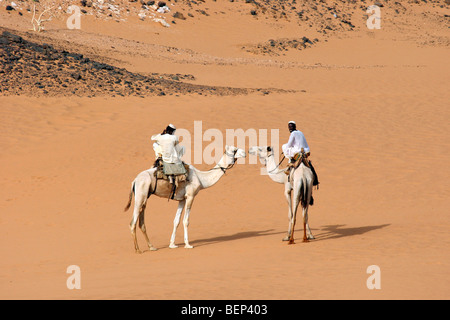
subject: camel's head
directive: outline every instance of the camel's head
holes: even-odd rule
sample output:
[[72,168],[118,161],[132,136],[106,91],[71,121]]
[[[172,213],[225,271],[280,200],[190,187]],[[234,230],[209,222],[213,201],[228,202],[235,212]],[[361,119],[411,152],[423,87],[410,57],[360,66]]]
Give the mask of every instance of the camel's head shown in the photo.
[[271,155],[273,154],[273,147],[269,146],[253,146],[249,148],[249,154],[255,155],[259,156],[260,159],[266,159]]
[[246,156],[246,152],[243,150],[233,146],[227,146],[229,145],[225,146],[226,154],[230,156],[233,156],[235,160],[239,158],[245,158]]

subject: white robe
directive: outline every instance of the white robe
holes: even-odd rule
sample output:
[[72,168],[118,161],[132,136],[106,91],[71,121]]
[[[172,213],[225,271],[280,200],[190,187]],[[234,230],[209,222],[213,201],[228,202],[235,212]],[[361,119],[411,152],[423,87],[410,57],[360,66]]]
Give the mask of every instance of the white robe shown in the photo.
[[288,143],[284,144],[282,147],[283,152],[286,157],[290,159],[297,153],[299,153],[303,147],[305,153],[309,153],[310,151],[308,144],[304,135],[301,131],[296,130],[291,132]]
[[161,156],[164,162],[171,163],[182,163],[181,158],[185,152],[185,148],[179,145],[179,141],[177,136],[168,134],[158,134],[151,137],[151,140],[157,141],[153,145],[154,150],[157,158]]

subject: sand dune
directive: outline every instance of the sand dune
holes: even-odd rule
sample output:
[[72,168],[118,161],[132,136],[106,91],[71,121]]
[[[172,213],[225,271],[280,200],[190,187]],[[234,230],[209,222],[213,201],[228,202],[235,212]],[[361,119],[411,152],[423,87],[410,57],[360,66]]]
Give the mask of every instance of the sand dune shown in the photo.
[[[1,26],[36,44],[45,43],[142,76],[183,74],[195,77],[177,83],[201,86],[253,89],[245,94],[219,95],[179,92],[164,96],[103,96],[72,95],[57,88],[64,94],[38,95],[13,88],[15,95],[0,93],[0,180],[0,251],[0,297],[4,299],[428,299],[449,299],[449,216],[449,107],[448,22],[442,18],[449,5],[404,3],[405,10],[385,4],[386,13],[400,11],[395,19],[387,15],[381,30],[370,31],[365,27],[364,10],[358,6],[341,9],[356,28],[324,34],[319,31],[326,8],[308,11],[312,27],[306,27],[293,15],[288,19],[263,15],[251,16],[243,3],[211,2],[191,7],[186,0],[176,2],[181,13],[194,15],[167,28],[150,21],[131,17],[119,23],[87,15],[82,30],[65,30],[62,18],[56,19],[39,35],[27,31],[29,13],[8,13],[0,6]],[[310,225],[317,240],[301,243],[302,225],[298,222],[295,246],[281,241],[288,228],[288,211],[282,187],[260,173],[261,164],[237,164],[213,188],[202,191],[194,202],[189,229],[192,250],[183,249],[183,226],[178,227],[177,249],[168,249],[177,203],[151,196],[147,207],[146,223],[150,238],[159,251],[135,254],[128,226],[132,213],[123,211],[131,183],[137,173],[150,167],[155,159],[149,138],[170,123],[193,132],[195,121],[202,121],[202,129],[279,129],[279,144],[288,140],[287,121],[295,119],[311,145],[312,160],[320,176],[320,190],[314,190],[315,204],[310,210]],[[289,50],[278,56],[247,52],[242,45],[284,38],[300,38],[306,36],[320,41],[303,50]],[[82,290],[69,290],[66,285],[68,265],[80,266]],[[381,271],[381,290],[368,290],[366,268],[377,264]],[[195,167],[205,170],[213,166],[203,162]],[[143,235],[138,231],[139,246],[145,248]],[[208,9],[209,17],[196,11]],[[254,89],[275,89],[268,93]],[[73,42],[67,40],[67,34],[73,35]],[[427,43],[422,36],[430,35]]]

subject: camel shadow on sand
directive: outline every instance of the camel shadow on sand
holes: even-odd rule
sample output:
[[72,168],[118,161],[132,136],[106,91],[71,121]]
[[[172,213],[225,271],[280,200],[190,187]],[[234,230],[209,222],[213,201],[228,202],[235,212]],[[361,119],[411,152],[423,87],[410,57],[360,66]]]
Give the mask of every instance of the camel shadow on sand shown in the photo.
[[[345,225],[327,225],[316,229],[312,228],[313,234],[315,237],[314,242],[317,241],[329,240],[353,236],[362,235],[372,231],[384,228],[391,224],[383,224],[379,225],[356,227],[344,228]],[[238,232],[233,234],[193,240],[191,243],[194,247],[198,247],[208,245],[224,242],[244,239],[251,238],[275,235],[286,235],[287,231],[277,231],[274,229],[266,229],[268,230]],[[304,230],[301,228],[296,228],[295,232],[296,238]],[[177,243],[180,247],[185,244]]]
[[319,233],[313,233],[316,239],[314,240],[327,240],[353,236],[362,235],[372,231],[384,228],[391,224],[381,224],[383,225],[364,226],[360,227],[356,227],[344,228],[345,225],[329,225],[325,226],[320,229]]
[[[267,229],[269,230],[253,231],[249,231],[239,232],[229,235],[218,236],[209,238],[198,239],[190,241],[190,242],[194,247],[198,247],[224,242],[242,239],[274,235],[287,233],[283,231],[277,232],[273,229]],[[180,243],[176,243],[181,249],[184,245],[184,243],[178,242]],[[157,250],[165,249],[168,247],[161,247]],[[142,252],[151,252],[147,249]]]
[[[315,237],[315,241],[329,240],[353,236],[362,235],[372,231],[387,227],[391,224],[384,224],[380,225],[344,228],[345,225],[328,225],[316,230],[312,229]],[[287,231],[276,231],[273,229],[267,229],[269,230],[239,232],[234,234],[209,238],[200,239],[192,241],[192,244],[198,247],[222,242],[258,237],[277,235],[285,235]],[[296,236],[304,229],[295,228]]]
[[229,235],[220,236],[209,238],[199,239],[192,241],[192,245],[197,246],[201,246],[213,244],[223,242],[243,239],[250,238],[274,235],[287,233],[285,232],[274,232],[274,229],[267,229],[269,230],[253,231],[248,231],[240,232]]

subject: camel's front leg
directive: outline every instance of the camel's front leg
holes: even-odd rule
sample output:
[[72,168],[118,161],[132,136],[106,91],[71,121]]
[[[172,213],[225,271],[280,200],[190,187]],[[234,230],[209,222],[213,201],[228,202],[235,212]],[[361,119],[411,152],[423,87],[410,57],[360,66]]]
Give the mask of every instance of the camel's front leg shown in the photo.
[[193,201],[193,197],[189,197],[189,195],[186,200],[185,212],[183,221],[184,231],[184,236],[185,248],[186,248],[190,249],[194,247],[189,244],[188,235],[189,217],[191,208]]
[[173,232],[170,240],[170,244],[169,247],[171,248],[175,248],[179,247],[175,244],[176,231],[180,221],[181,215],[185,205],[185,200],[179,202],[178,207],[173,223]]

